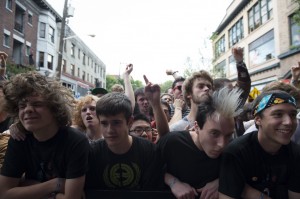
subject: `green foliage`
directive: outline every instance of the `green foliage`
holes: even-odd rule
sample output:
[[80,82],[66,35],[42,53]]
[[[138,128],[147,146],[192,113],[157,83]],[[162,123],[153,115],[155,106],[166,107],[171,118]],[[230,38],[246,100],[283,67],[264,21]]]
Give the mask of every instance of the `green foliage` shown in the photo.
[[161,84],[160,83],[161,93],[165,93],[167,90],[168,89],[172,87],[172,85],[173,81],[171,80],[169,80],[165,82]]
[[294,0],[299,6],[298,8],[295,12],[293,16],[293,20],[295,20],[295,22],[299,25],[300,25],[300,0]]
[[35,67],[31,66],[26,66],[13,64],[7,63],[6,70],[7,70],[6,72],[8,76],[8,78],[10,78],[17,74],[21,73],[25,73],[29,71],[34,71],[36,70]]
[[[107,75],[106,78],[106,88],[110,93],[111,91],[111,89],[114,84],[120,84],[124,86],[124,80],[111,75]],[[137,88],[143,87],[143,85],[141,81],[137,80],[131,80],[131,83],[134,91]]]

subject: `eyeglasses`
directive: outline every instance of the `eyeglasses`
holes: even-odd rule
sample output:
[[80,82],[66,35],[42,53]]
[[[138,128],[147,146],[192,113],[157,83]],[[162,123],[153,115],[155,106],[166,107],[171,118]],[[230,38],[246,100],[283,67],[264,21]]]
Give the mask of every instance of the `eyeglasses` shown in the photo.
[[150,133],[152,132],[152,128],[148,127],[146,128],[137,128],[133,130],[130,131],[131,134],[140,135],[144,134],[143,133],[143,132]]
[[174,87],[173,90],[179,89],[177,90],[182,91],[182,85],[178,85]]
[[163,98],[161,99],[167,102],[169,102],[173,100],[170,98]]

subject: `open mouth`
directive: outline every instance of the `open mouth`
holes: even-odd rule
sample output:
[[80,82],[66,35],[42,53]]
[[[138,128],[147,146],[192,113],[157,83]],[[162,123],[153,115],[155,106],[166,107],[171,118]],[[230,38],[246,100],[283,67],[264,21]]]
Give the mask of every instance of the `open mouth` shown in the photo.
[[86,119],[88,121],[92,120],[94,118],[90,116],[87,116]]

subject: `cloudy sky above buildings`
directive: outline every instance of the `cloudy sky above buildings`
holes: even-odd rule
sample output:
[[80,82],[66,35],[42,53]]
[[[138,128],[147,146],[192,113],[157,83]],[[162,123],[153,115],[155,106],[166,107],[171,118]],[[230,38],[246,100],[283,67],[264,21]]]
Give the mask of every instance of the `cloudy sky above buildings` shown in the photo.
[[[107,74],[122,74],[127,63],[132,63],[134,67],[132,74],[133,79],[143,81],[144,73],[154,83],[161,83],[173,79],[165,73],[166,69],[171,69],[182,74],[186,65],[187,59],[190,58],[190,64],[195,68],[199,68],[208,70],[209,61],[212,56],[211,44],[209,39],[212,34],[217,28],[225,15],[226,11],[232,0],[211,0],[207,1],[197,0],[153,0],[149,1],[143,0],[69,0],[69,4],[75,9],[74,13],[74,17],[68,19],[68,24],[72,29],[95,53],[104,63],[106,67]],[[62,15],[64,0],[47,0],[58,13]],[[93,38],[88,36],[90,34],[97,35]]]

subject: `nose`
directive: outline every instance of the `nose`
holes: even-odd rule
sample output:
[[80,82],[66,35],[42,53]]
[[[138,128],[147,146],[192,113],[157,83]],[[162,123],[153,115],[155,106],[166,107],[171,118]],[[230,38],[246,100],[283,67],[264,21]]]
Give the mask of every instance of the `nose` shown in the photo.
[[293,121],[293,117],[292,119],[289,115],[286,114],[283,119],[283,124],[286,125],[291,125]]
[[28,104],[27,103],[25,109],[24,107],[24,112],[33,112],[34,111],[34,107],[32,105]]
[[217,146],[221,149],[223,149],[224,148],[226,144],[226,140],[224,136],[223,138],[222,136],[218,139],[217,144]]
[[147,133],[143,130],[143,134],[142,132],[141,137],[147,137]]

